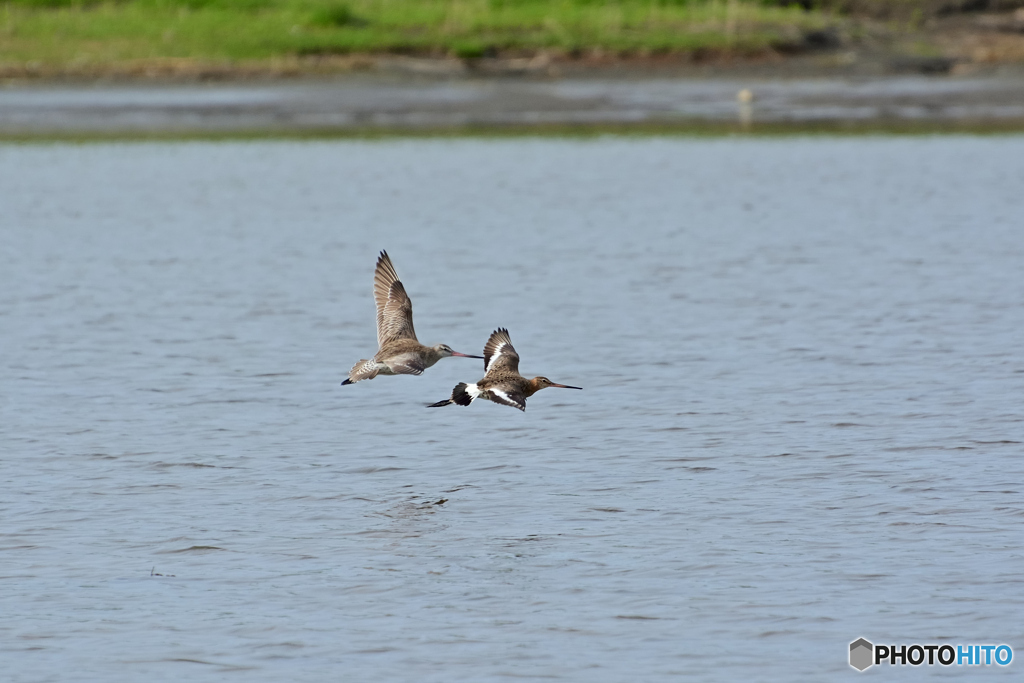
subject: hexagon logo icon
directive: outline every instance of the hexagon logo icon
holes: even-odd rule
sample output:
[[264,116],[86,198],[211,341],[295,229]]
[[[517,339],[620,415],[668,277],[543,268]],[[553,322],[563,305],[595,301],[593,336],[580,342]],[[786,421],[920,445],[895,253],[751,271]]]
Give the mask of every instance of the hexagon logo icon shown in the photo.
[[873,644],[863,638],[860,638],[850,644],[849,664],[859,671],[863,671],[873,665]]

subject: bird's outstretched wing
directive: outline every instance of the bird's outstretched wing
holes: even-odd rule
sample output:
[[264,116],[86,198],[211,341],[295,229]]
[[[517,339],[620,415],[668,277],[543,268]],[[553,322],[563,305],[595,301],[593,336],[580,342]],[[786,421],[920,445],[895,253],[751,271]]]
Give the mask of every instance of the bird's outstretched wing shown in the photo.
[[507,371],[518,373],[519,355],[513,347],[507,329],[499,328],[493,332],[484,346],[485,376]]
[[386,251],[382,251],[377,262],[374,279],[374,295],[377,311],[378,346],[383,347],[386,342],[398,339],[417,339],[414,331],[411,302],[402,284]]
[[515,390],[508,390],[501,388],[492,388],[489,391],[492,401],[501,404],[517,408],[522,411],[525,411],[526,405],[526,396],[520,392]]

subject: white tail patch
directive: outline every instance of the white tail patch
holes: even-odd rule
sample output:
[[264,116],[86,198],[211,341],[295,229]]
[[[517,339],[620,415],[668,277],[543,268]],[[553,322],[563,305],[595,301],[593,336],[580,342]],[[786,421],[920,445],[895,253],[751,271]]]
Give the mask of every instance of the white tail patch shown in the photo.
[[482,392],[479,389],[476,384],[466,384],[465,391],[470,395],[472,399],[478,398]]

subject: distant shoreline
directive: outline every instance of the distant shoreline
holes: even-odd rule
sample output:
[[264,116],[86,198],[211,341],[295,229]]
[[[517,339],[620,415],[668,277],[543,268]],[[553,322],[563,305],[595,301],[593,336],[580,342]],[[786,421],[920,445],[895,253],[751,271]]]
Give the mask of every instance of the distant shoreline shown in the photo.
[[833,78],[915,75],[969,77],[1024,75],[1024,61],[1006,60],[973,61],[933,55],[914,55],[892,50],[872,48],[783,53],[769,49],[743,55],[719,53],[571,57],[541,51],[531,56],[499,56],[465,59],[448,56],[418,56],[383,54],[366,54],[290,57],[253,60],[221,60],[182,58],[158,58],[120,61],[102,64],[57,66],[0,63],[0,87],[25,85],[113,83],[135,84],[210,83],[236,83],[355,77],[369,77],[411,80],[514,78],[543,79],[576,78],[727,78],[731,77],[792,78],[810,77]]
[[139,140],[283,138],[368,138],[394,136],[635,135],[712,135],[1012,133],[1024,132],[1024,76],[1019,73],[980,77],[892,76],[763,78],[754,74],[684,78],[677,75],[615,77],[507,78],[414,78],[365,73],[341,77],[271,81],[184,83],[38,83],[0,88],[0,140]]
[[0,85],[33,82],[180,82],[278,80],[333,77],[365,73],[395,77],[468,78],[521,76],[543,78],[768,75],[791,77],[834,77],[909,74],[969,76],[1024,70],[1024,9],[986,13],[959,8],[955,0],[851,0],[858,15],[827,10],[832,0],[808,1],[806,12],[795,3],[742,0],[696,0],[680,3],[645,0],[530,2],[458,0],[235,0],[8,0],[0,10]]

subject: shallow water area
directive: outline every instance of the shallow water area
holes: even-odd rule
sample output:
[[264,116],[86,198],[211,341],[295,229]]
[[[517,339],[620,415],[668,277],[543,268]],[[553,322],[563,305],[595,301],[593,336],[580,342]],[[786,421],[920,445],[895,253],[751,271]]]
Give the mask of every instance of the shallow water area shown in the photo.
[[1018,76],[955,78],[900,76],[857,78],[691,78],[623,77],[409,79],[377,74],[332,79],[251,83],[167,84],[43,84],[0,87],[0,139],[89,137],[289,135],[375,135],[484,130],[499,134],[560,130],[581,134],[606,126],[630,133],[650,127],[708,133],[727,131],[799,132],[815,128],[861,130],[1019,132],[1024,129],[1024,81]]
[[[247,680],[591,680],[821,681],[849,675],[848,644],[860,636],[877,643],[1007,643],[1024,654],[1022,551],[1024,328],[1024,137],[754,139],[428,140],[0,146],[0,450],[0,649],[9,681],[222,680],[229,672]],[[524,372],[585,389],[548,389],[531,398],[526,413],[493,404],[424,408],[482,374],[481,361],[447,358],[419,377],[391,377],[340,387],[350,365],[376,349],[371,281],[377,251],[387,249],[413,301],[419,339],[477,355],[495,327],[508,327]],[[1021,665],[979,667],[972,676],[1010,681]],[[908,667],[898,675],[934,679],[958,667]]]

